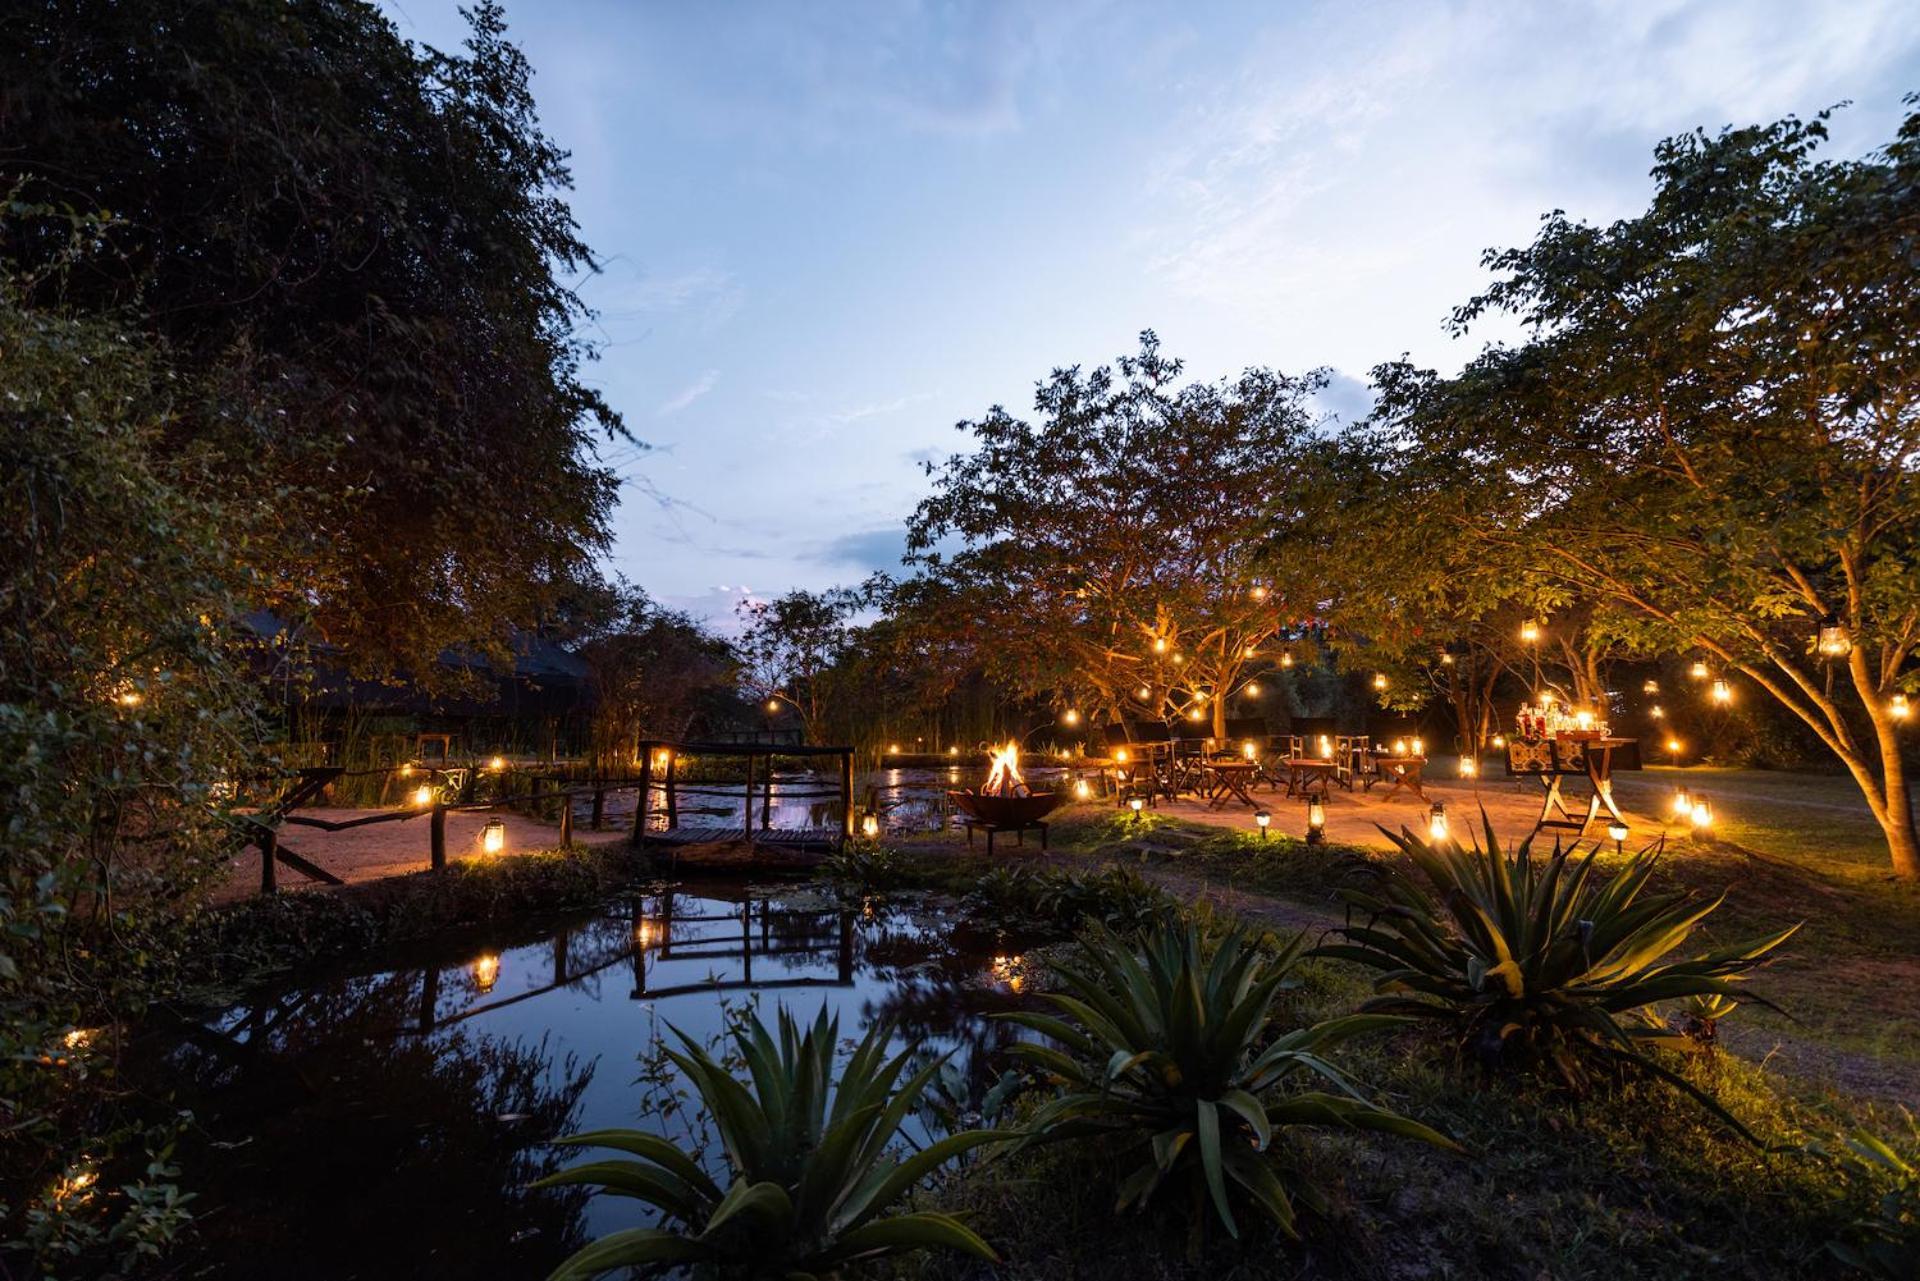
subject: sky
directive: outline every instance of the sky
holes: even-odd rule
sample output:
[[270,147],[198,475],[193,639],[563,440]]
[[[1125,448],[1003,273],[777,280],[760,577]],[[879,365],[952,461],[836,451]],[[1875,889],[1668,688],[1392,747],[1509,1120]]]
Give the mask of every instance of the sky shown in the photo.
[[[530,58],[543,128],[572,154],[572,209],[604,268],[578,286],[599,317],[584,333],[601,351],[586,373],[650,449],[608,448],[624,481],[610,565],[665,603],[727,626],[739,597],[857,582],[875,569],[897,570],[905,519],[929,486],[922,465],[967,447],[956,425],[1000,403],[1021,414],[1054,366],[1111,363],[1151,327],[1197,379],[1227,377],[1250,365],[1334,371],[1326,413],[1364,413],[1368,369],[1401,354],[1450,372],[1501,330],[1449,336],[1447,313],[1484,286],[1483,250],[1526,242],[1547,210],[1605,222],[1645,208],[1654,143],[1672,134],[1811,114],[1844,101],[1829,152],[1855,156],[1889,140],[1920,77],[1920,13],[1911,0],[1634,0],[1630,3],[1124,3],[1093,0],[695,3],[690,0],[505,0],[510,33]],[[455,0],[382,0],[404,37],[448,49],[463,37]]]

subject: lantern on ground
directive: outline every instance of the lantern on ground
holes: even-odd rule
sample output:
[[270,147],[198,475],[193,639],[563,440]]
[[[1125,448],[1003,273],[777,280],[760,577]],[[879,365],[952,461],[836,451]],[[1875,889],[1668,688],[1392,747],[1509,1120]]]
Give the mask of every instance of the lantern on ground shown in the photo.
[[1713,824],[1714,816],[1710,802],[1704,795],[1693,797],[1690,814],[1691,825],[1695,836],[1703,836]]
[[1271,820],[1271,815],[1269,811],[1263,809],[1256,811],[1254,818],[1260,833],[1260,838],[1264,841],[1267,837],[1268,830]]
[[483,828],[481,838],[482,852],[487,855],[499,855],[505,850],[506,830],[504,822],[496,817],[488,821]]
[[1461,777],[1469,779],[1475,779],[1478,773],[1477,760],[1473,755],[1463,755],[1461,758],[1459,772]]
[[1091,797],[1091,788],[1087,779],[1080,778],[1075,781],[1074,790],[1076,799],[1084,801]]
[[862,835],[869,840],[876,839],[880,833],[880,824],[876,814],[869,812],[862,818]]
[[1200,708],[1195,707],[1188,711],[1188,720],[1195,722],[1200,722],[1203,718],[1203,713]]
[[1676,819],[1685,820],[1691,815],[1692,807],[1692,799],[1688,791],[1684,786],[1675,790],[1672,800],[1672,810]]
[[1431,842],[1437,844],[1446,842],[1449,838],[1449,823],[1444,803],[1435,801],[1429,810],[1428,821],[1429,837]]
[[432,804],[434,798],[431,786],[423,784],[416,789],[413,794],[413,802],[416,807],[425,808]]
[[1817,651],[1822,658],[1833,660],[1844,658],[1850,653],[1852,646],[1851,638],[1846,628],[1833,616],[1829,615],[1822,623],[1817,633]]
[[1608,831],[1609,838],[1615,843],[1617,855],[1623,853],[1624,842],[1630,834],[1630,830],[1624,822],[1616,820],[1609,824]]
[[1143,809],[1145,800],[1137,795],[1129,799],[1129,807],[1133,814],[1138,817]]
[[1307,826],[1306,841],[1310,846],[1324,843],[1326,817],[1323,799],[1317,796],[1310,796],[1307,801]]

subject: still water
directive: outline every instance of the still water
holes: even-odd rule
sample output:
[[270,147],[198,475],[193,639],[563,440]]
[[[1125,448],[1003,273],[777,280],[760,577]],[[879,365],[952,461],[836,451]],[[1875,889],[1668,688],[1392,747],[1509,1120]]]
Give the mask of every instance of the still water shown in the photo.
[[576,1159],[546,1142],[557,1134],[630,1125],[698,1144],[708,1133],[696,1099],[660,1053],[672,1026],[715,1046],[736,1011],[753,1003],[771,1023],[777,1001],[810,1018],[824,1003],[849,1040],[878,1020],[893,1024],[896,1045],[923,1055],[950,1053],[976,1099],[1004,1068],[998,1052],[1015,1030],[987,1016],[1018,1004],[1023,951],[1043,940],[1006,935],[941,898],[845,903],[807,890],[659,885],[505,946],[424,953],[408,965],[261,992],[217,1014],[151,1033],[136,1043],[128,1080],[142,1092],[169,1095],[194,1117],[179,1154],[200,1220],[180,1275],[299,1278],[539,1277],[589,1237],[649,1221],[637,1202],[570,1191],[529,1191],[527,1182]]
[[[874,809],[889,832],[936,831],[954,821],[955,811],[945,795],[950,790],[980,787],[988,777],[986,766],[888,768],[869,772],[855,781],[855,801],[860,810]],[[768,826],[777,829],[824,828],[839,822],[839,780],[814,770],[782,770],[773,777],[770,793],[757,788],[750,810],[757,825],[764,806]],[[677,788],[677,819],[682,827],[741,828],[748,803],[739,795],[741,783],[721,784],[690,781]],[[1034,766],[1023,771],[1028,782],[1036,791],[1071,786],[1073,772],[1062,766]],[[602,815],[611,824],[631,823],[634,793],[611,793]],[[656,784],[651,793],[650,810],[661,823],[666,809],[665,786]],[[576,798],[575,822],[586,823],[592,812],[589,798]]]

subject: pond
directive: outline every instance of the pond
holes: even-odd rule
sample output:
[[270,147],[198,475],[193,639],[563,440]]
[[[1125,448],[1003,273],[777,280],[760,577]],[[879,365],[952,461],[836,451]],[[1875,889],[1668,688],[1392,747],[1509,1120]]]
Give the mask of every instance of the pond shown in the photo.
[[134,1088],[169,1095],[194,1118],[180,1153],[199,1219],[180,1274],[301,1278],[540,1277],[591,1236],[648,1222],[638,1202],[571,1191],[530,1191],[525,1184],[577,1157],[546,1142],[556,1135],[609,1126],[639,1127],[698,1142],[705,1122],[662,1050],[671,1024],[701,1042],[717,1043],[734,1012],[755,1001],[769,1023],[777,1000],[811,1018],[824,1002],[849,1040],[880,1019],[893,1023],[896,1045],[926,1056],[949,1052],[976,1099],[1004,1068],[997,1053],[1016,1031],[988,1015],[1018,1005],[1024,951],[1045,940],[1001,934],[936,896],[849,905],[810,891],[685,884],[653,887],[505,947],[447,949],[408,965],[263,991],[217,1014],[137,1038],[127,1069]]
[[[944,767],[891,767],[867,772],[856,781],[855,794],[859,808],[875,807],[888,831],[936,831],[958,819],[945,794],[950,790],[979,787],[987,780],[987,767],[975,764]],[[757,823],[764,803],[767,825],[775,829],[822,828],[838,820],[838,780],[814,770],[782,770],[774,775],[770,789],[764,794],[757,788],[752,812]],[[681,827],[741,828],[746,801],[739,795],[741,784],[691,781],[678,787],[676,814]],[[1035,790],[1071,788],[1076,772],[1062,766],[1030,766],[1023,773]],[[609,795],[602,816],[613,825],[631,824],[633,792]],[[651,811],[657,816],[666,813],[665,787],[656,783],[651,792]],[[592,816],[589,798],[575,799],[575,821],[583,824]]]

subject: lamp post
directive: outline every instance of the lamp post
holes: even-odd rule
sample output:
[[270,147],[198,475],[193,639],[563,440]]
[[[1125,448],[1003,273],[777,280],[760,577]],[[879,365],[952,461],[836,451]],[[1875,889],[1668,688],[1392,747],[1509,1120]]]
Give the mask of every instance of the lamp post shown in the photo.
[[1271,815],[1269,811],[1263,809],[1256,811],[1254,818],[1260,834],[1260,838],[1263,842],[1267,839],[1268,831],[1271,820]]
[[1624,822],[1614,821],[1608,826],[1608,837],[1614,841],[1616,849],[1616,856],[1622,854],[1624,842],[1630,834],[1630,830]]

